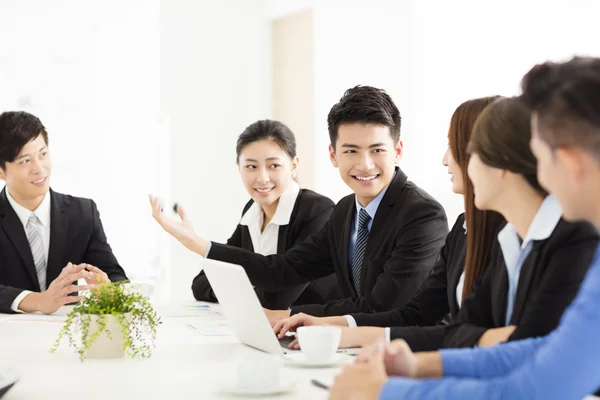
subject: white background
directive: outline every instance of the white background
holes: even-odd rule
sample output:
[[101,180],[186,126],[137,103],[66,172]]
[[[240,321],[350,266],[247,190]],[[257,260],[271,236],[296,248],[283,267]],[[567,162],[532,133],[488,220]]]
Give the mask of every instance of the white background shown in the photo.
[[133,279],[154,281],[163,298],[191,298],[190,281],[198,271],[198,258],[161,233],[151,219],[146,194],[155,192],[171,205],[174,200],[186,206],[199,232],[210,239],[223,241],[233,232],[246,197],[235,166],[235,139],[254,120],[272,117],[273,103],[271,37],[271,20],[308,7],[314,11],[315,135],[316,183],[314,189],[336,200],[349,193],[328,160],[326,114],[347,88],[360,84],[382,87],[390,93],[402,112],[405,153],[401,165],[411,179],[434,195],[445,207],[451,224],[462,208],[462,198],[451,193],[445,169],[441,166],[450,116],[459,103],[478,96],[517,94],[520,77],[535,63],[550,59],[560,60],[575,54],[600,55],[599,3],[593,0],[494,2],[467,0],[362,1],[224,0],[112,0],[100,2],[68,0],[0,0],[0,110],[25,109],[39,116],[49,131],[54,161],[54,190],[92,198],[97,201],[109,240],[123,266]]

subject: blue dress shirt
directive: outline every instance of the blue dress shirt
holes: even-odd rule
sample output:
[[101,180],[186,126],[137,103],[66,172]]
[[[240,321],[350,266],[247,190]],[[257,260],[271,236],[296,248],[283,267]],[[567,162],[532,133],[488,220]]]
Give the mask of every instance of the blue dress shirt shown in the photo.
[[370,232],[375,216],[377,210],[381,201],[385,194],[389,186],[381,191],[366,207],[362,207],[355,197],[356,212],[354,213],[354,217],[352,221],[350,241],[349,242],[349,248],[348,259],[351,260],[353,259],[354,250],[357,238],[358,232],[359,221],[359,216],[360,210],[364,208],[371,218],[367,226],[368,231]]
[[557,329],[543,338],[530,339],[498,345],[490,348],[440,350],[445,378],[425,380],[418,380],[402,378],[390,378],[380,393],[380,399],[448,399],[464,399],[557,400],[580,399],[600,388],[600,246],[598,246],[591,266],[576,298],[566,311]]

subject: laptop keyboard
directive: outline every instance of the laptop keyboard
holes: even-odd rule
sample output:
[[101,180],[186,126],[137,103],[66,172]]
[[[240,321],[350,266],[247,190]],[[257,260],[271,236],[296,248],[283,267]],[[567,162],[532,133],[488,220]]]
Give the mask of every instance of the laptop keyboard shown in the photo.
[[283,347],[285,349],[290,349],[288,348],[289,344],[296,338],[293,336],[287,336],[279,340],[278,338],[278,340],[282,348]]

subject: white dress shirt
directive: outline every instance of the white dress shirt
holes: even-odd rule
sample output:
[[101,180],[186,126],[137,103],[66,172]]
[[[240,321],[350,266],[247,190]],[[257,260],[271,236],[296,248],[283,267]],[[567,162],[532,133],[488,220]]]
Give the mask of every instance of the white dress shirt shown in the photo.
[[[47,193],[37,209],[33,212],[25,208],[16,202],[9,192],[10,191],[6,190],[7,197],[9,202],[22,224],[25,230],[31,214],[35,214],[43,226],[38,228],[38,233],[40,234],[44,248],[46,261],[48,260],[50,237],[51,209],[51,197],[49,193]],[[18,308],[21,302],[32,291],[24,290],[16,297],[11,306],[11,309],[16,312],[23,312]],[[49,286],[50,282],[47,283]]]
[[267,225],[263,231],[262,229],[264,221],[264,211],[260,205],[254,202],[243,216],[239,224],[247,226],[250,234],[254,252],[260,254],[267,256],[268,255],[277,254],[279,227],[289,224],[292,212],[299,194],[300,188],[296,182],[292,180],[290,184],[280,197],[275,214]]
[[509,223],[499,232],[498,237],[507,270],[509,284],[507,296],[507,305],[505,322],[508,327],[513,311],[522,265],[533,248],[533,241],[548,239],[553,232],[559,221],[562,215],[562,208],[554,196],[550,195],[545,198],[539,209],[530,225],[525,237],[521,243],[518,234],[514,226]]
[[[457,285],[456,292],[456,300],[459,307],[459,309],[462,305],[462,297],[464,285],[465,275],[464,267],[462,272]],[[464,233],[466,236],[467,232],[467,226],[466,219],[463,225],[463,229],[466,231]]]
[[465,274],[465,273],[464,269],[459,279],[456,290],[456,300],[459,307],[459,308],[462,307],[462,298],[464,286]]

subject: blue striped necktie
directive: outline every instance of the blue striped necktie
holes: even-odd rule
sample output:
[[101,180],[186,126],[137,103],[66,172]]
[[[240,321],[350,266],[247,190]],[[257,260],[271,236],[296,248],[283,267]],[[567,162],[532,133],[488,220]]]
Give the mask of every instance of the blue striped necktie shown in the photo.
[[26,227],[26,233],[30,246],[34,262],[39,283],[41,291],[46,291],[46,270],[47,262],[44,247],[40,230],[43,226],[40,220],[35,214],[31,214]]
[[365,209],[360,209],[358,229],[356,242],[354,248],[354,252],[352,260],[352,274],[355,288],[358,295],[360,295],[361,281],[361,272],[364,259],[364,255],[368,238],[369,231],[368,230],[368,223],[370,222],[371,218]]

